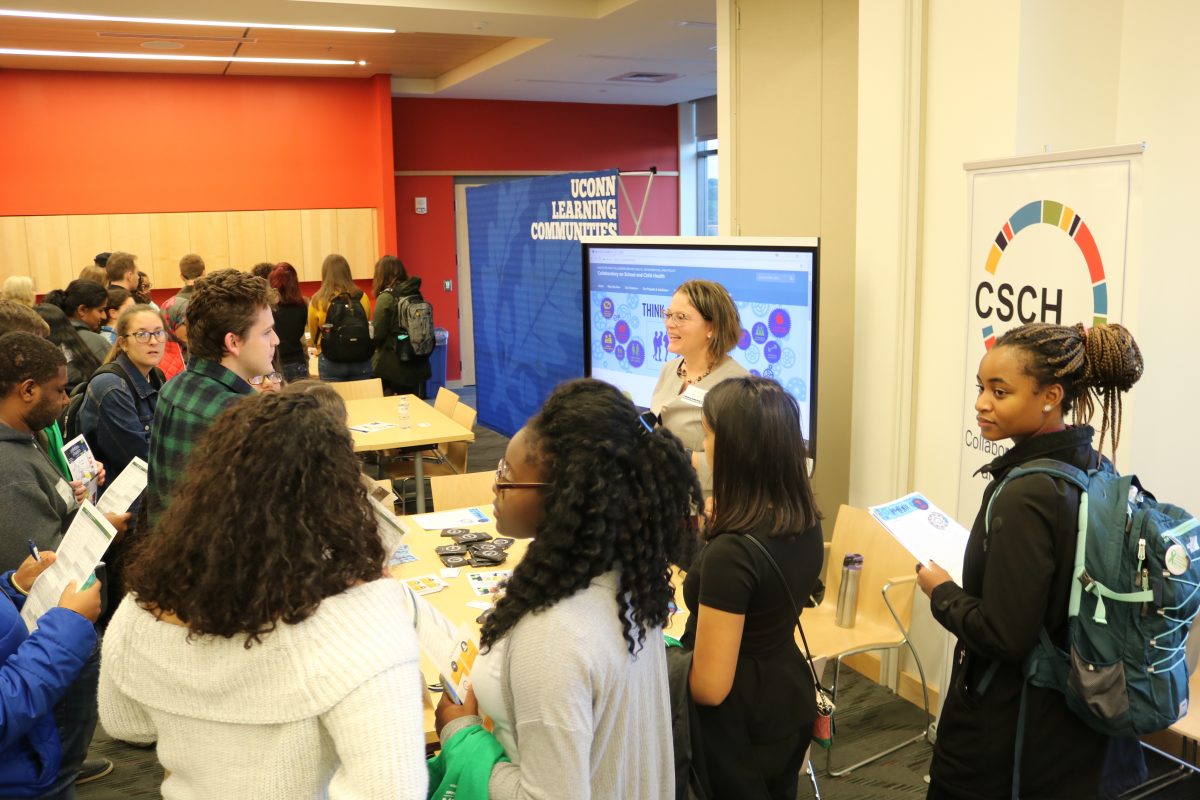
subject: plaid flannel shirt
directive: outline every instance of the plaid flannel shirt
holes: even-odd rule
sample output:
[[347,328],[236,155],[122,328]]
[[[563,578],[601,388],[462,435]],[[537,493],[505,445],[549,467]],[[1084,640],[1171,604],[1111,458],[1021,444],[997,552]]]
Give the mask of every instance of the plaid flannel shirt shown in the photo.
[[193,357],[184,371],[163,385],[155,411],[149,450],[148,477],[145,506],[148,522],[152,526],[164,510],[174,485],[183,472],[188,457],[196,442],[222,411],[239,398],[255,392],[251,385],[218,362]]

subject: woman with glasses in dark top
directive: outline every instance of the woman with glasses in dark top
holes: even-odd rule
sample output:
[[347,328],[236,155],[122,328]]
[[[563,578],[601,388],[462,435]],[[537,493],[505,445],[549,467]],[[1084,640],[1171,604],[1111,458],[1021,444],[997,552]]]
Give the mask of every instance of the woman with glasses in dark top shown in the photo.
[[80,430],[114,480],[135,457],[147,460],[152,421],[159,391],[165,379],[157,366],[164,353],[166,337],[161,316],[148,305],[135,305],[124,311],[115,327],[116,339],[103,367],[89,382],[79,416]]

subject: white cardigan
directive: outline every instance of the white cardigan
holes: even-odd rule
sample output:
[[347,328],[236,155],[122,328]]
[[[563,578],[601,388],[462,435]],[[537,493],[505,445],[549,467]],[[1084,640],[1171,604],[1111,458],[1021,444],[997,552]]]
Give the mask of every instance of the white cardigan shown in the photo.
[[303,798],[425,798],[427,782],[418,647],[412,624],[400,612],[404,588],[397,582],[383,578],[324,600],[313,615],[297,625],[282,625],[246,650],[244,636],[187,638],[188,629],[158,620],[126,596],[104,636],[99,693],[100,719],[109,735],[132,742],[158,742],[158,758],[169,774],[162,786],[163,798],[241,798],[296,800]]

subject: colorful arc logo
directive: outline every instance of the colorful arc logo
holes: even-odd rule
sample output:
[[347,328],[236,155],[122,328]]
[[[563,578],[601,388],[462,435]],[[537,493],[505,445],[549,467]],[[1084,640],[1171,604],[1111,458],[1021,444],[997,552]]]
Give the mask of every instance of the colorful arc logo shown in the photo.
[[[1088,226],[1073,209],[1059,202],[1050,200],[1039,200],[1030,202],[1016,211],[1005,223],[997,235],[989,253],[985,268],[988,273],[994,275],[1003,254],[1014,237],[1027,227],[1037,224],[1048,224],[1061,229],[1075,242],[1083,256],[1088,269],[1093,291],[1093,325],[1102,324],[1107,321],[1108,300],[1106,279],[1102,260],[1095,240]],[[994,328],[989,325],[982,330],[985,346],[989,351],[995,342]]]

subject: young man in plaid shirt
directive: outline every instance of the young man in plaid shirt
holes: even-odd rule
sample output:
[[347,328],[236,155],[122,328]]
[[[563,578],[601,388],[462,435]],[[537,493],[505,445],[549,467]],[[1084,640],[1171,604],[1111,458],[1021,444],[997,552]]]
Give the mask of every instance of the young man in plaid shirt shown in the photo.
[[220,413],[233,402],[254,391],[248,380],[271,372],[275,348],[278,343],[271,307],[277,301],[275,291],[262,279],[232,268],[209,273],[197,280],[186,309],[188,329],[189,361],[186,370],[167,382],[161,390],[152,425],[148,468],[148,484],[144,506],[150,527],[169,503],[172,487],[182,475],[191,449]]

